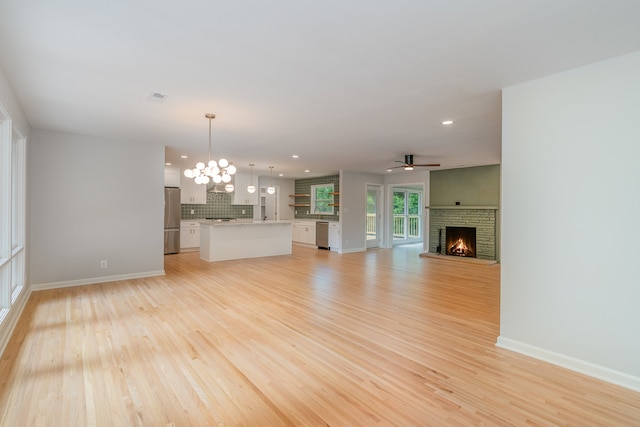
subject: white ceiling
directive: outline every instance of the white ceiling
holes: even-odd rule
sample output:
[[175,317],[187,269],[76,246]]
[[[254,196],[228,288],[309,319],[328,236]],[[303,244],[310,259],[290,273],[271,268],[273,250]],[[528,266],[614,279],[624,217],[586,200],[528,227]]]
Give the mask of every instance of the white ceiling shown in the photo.
[[[501,88],[640,49],[640,0],[445,0],[385,1],[373,0],[275,1],[153,0],[1,0],[0,5],[0,63],[33,127],[166,145],[167,160],[179,165],[179,154],[191,156],[186,166],[207,157],[208,123],[203,114],[213,112],[213,158],[228,157],[241,171],[254,162],[258,173],[273,165],[275,173],[299,178],[307,168],[312,176],[330,174],[342,169],[380,173],[407,154],[414,154],[415,163],[442,163],[442,168],[500,163]],[[153,91],[168,95],[163,104],[147,100]],[[445,118],[456,121],[451,127],[440,124]]]

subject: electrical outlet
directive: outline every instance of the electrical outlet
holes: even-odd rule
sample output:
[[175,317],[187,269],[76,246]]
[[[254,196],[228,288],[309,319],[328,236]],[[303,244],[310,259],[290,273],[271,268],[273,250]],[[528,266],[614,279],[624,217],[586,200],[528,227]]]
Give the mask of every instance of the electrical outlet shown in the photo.
[[100,263],[100,268],[103,269],[107,269],[108,267],[108,265],[107,260],[101,260]]
[[194,210],[192,208],[190,211],[191,216],[192,215],[194,214]]
[[245,212],[245,209],[242,209],[242,213],[244,216]]

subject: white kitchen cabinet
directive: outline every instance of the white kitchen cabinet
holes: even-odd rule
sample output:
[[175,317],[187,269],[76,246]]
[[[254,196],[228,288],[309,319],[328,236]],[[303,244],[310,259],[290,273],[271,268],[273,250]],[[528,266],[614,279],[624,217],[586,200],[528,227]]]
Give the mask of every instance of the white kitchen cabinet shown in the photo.
[[292,242],[296,242],[296,243],[301,241],[301,235],[300,237],[301,229],[301,225],[294,223],[292,226]]
[[200,223],[191,221],[181,221],[180,234],[180,246],[181,250],[190,249],[196,249],[200,247]]
[[292,233],[292,241],[298,243],[302,243],[310,245],[316,245],[316,227],[315,222],[308,221],[306,222],[297,222],[293,224]]
[[[250,193],[246,190],[251,181],[250,175],[238,173],[234,177],[234,186],[235,188],[232,203],[234,205],[258,205],[259,199],[259,194],[257,190],[254,193]],[[253,177],[253,184],[257,189],[258,177]]]
[[339,222],[329,222],[329,246],[331,250],[339,251],[341,247],[341,239],[340,226]]
[[206,196],[207,186],[202,184],[196,184],[194,179],[185,177],[183,173],[181,173],[180,178],[181,200],[181,204],[206,204]]
[[180,187],[180,175],[181,173],[180,168],[172,166],[165,166],[164,181],[164,187]]
[[304,228],[302,234],[302,242],[311,245],[315,245],[316,243],[316,228],[315,223],[311,223],[311,224],[304,226]]

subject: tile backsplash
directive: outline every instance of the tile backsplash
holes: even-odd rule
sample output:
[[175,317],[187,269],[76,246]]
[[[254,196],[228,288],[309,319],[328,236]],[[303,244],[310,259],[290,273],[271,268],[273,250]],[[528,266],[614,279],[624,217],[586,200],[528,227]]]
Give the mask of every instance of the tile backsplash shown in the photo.
[[[311,185],[324,184],[334,184],[334,192],[340,192],[340,175],[331,175],[322,177],[299,179],[295,180],[295,194],[310,194],[311,190]],[[307,218],[312,219],[318,219],[320,216],[311,212],[309,207],[300,207],[295,209],[295,219],[303,219]],[[339,205],[334,208],[334,215],[322,215],[323,219],[334,220],[338,220]],[[304,198],[297,198],[295,202],[300,203],[310,203],[310,197]],[[334,203],[339,204],[340,196],[335,194],[334,199]],[[306,214],[308,210],[310,214]]]
[[[253,218],[253,205],[232,205],[233,197],[233,193],[207,193],[207,202],[205,205],[201,204],[181,204],[181,216],[182,220],[210,218]],[[192,209],[194,213],[191,214]],[[244,209],[244,214],[242,213]]]

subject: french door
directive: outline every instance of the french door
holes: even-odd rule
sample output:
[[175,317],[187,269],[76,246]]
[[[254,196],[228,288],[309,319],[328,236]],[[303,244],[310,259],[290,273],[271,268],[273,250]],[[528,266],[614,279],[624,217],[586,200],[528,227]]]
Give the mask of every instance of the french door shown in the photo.
[[382,223],[381,217],[382,207],[381,209],[382,191],[381,185],[367,184],[366,187],[366,247],[369,248],[379,247],[382,235],[381,223]]
[[422,240],[422,230],[423,226],[421,213],[422,197],[422,192],[417,190],[407,189],[394,189],[393,194],[393,221],[392,228],[393,244],[412,243],[418,242]]

